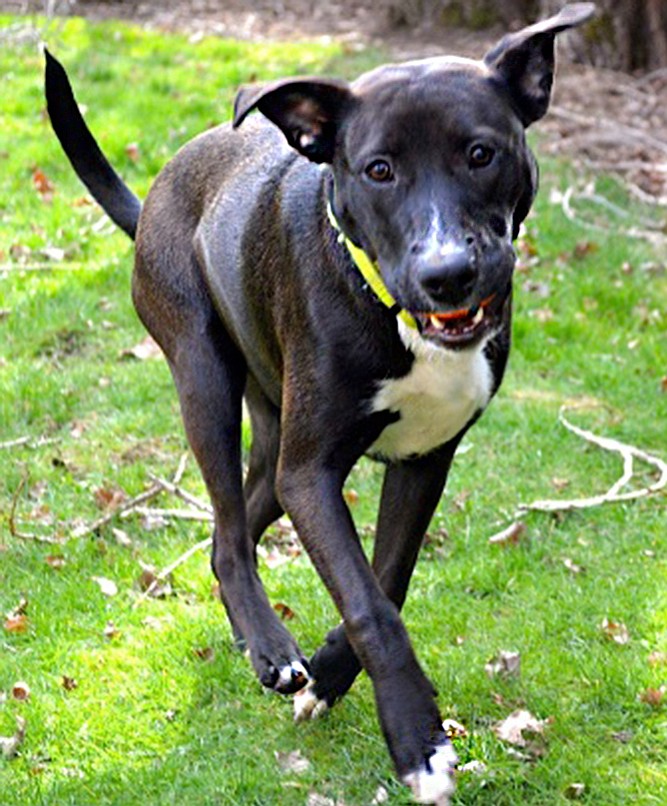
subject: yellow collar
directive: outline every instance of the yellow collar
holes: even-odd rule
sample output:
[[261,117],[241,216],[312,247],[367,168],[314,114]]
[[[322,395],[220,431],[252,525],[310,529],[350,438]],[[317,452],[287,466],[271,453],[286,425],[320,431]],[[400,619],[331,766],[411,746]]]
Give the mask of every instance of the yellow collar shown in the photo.
[[327,203],[327,211],[330,223],[339,234],[338,240],[346,246],[355,265],[367,283],[378,299],[411,329],[417,329],[417,324],[414,318],[395,301],[386,286],[382,278],[377,264],[370,259],[363,249],[357,246],[343,233],[334,213],[330,203]]

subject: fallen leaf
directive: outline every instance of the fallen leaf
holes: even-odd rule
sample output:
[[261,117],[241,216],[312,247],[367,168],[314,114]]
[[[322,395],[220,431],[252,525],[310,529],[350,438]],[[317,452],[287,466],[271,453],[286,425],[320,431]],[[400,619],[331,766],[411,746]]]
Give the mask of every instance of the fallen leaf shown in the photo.
[[10,760],[16,756],[21,745],[25,738],[26,726],[26,722],[24,718],[17,716],[16,721],[17,728],[15,734],[10,737],[0,737],[0,751],[5,759]]
[[134,162],[138,162],[140,156],[140,152],[139,145],[133,142],[128,144],[125,148],[125,152],[129,159]]
[[132,547],[133,544],[127,533],[123,530],[118,528],[112,528],[112,533],[115,539],[117,544],[123,547],[128,548]]
[[42,170],[35,166],[32,171],[32,181],[35,189],[45,203],[50,203],[53,198],[55,187],[51,180],[46,176]]
[[563,564],[567,570],[576,575],[579,574],[584,573],[585,569],[581,566],[577,564],[570,558],[563,558]]
[[72,691],[78,687],[77,681],[73,678],[66,675],[62,675],[61,680],[61,684],[63,689],[67,691]]
[[97,584],[104,596],[112,597],[118,594],[118,588],[115,582],[107,578],[96,576],[94,576],[90,579]]
[[630,742],[634,737],[634,733],[629,730],[623,730],[616,732],[612,733],[612,738],[617,742],[626,744]]
[[121,633],[113,621],[108,620],[103,631],[104,636],[109,640],[112,640],[120,636]]
[[[499,739],[520,747],[527,747],[531,735],[539,735],[543,734],[545,725],[548,721],[538,719],[526,710],[521,709],[515,711],[506,718],[495,725],[493,729]],[[524,733],[529,735],[524,737]]]
[[501,651],[485,665],[485,672],[490,678],[499,677],[518,677],[520,673],[521,658],[519,652],[511,651]]
[[17,681],[12,687],[12,691],[11,691],[13,699],[20,701],[25,701],[29,699],[31,692],[30,688],[26,682],[22,681]]
[[667,665],[667,653],[657,650],[650,653],[648,657],[648,663],[652,666],[656,666]]
[[445,733],[449,739],[462,739],[467,737],[468,733],[465,726],[453,719],[445,719],[442,726]]
[[58,570],[63,568],[66,564],[66,560],[64,556],[60,555],[48,555],[45,557],[45,561],[50,567]]
[[173,588],[169,578],[163,579],[159,578],[154,568],[145,566],[137,580],[137,582],[141,591],[147,593],[150,598],[161,599],[166,598],[173,595]]
[[359,495],[357,491],[353,489],[346,489],[343,494],[345,500],[348,504],[352,506],[358,503],[359,499]]
[[306,806],[336,806],[336,802],[332,799],[319,794],[314,792],[310,792],[306,802]]
[[286,621],[294,619],[296,615],[294,611],[287,605],[283,603],[279,602],[273,605],[273,609],[277,612],[282,621]]
[[7,632],[16,634],[19,633],[23,633],[27,631],[29,626],[29,622],[28,617],[24,614],[9,614],[6,618],[3,625],[4,628]]
[[371,806],[380,806],[380,805],[388,802],[389,798],[389,794],[387,790],[383,785],[379,785],[371,802]]
[[518,521],[511,524],[510,526],[488,538],[488,543],[491,545],[507,546],[517,544],[521,538],[525,535],[526,531],[525,523]]
[[658,688],[647,687],[647,688],[639,694],[639,700],[644,703],[654,708],[660,707],[663,703],[665,693],[667,690],[667,686],[663,685]]
[[127,498],[126,492],[118,488],[101,487],[94,490],[94,500],[99,509],[105,511],[109,511],[115,509],[123,503]]
[[564,791],[564,796],[571,800],[578,799],[582,797],[584,793],[586,788],[583,783],[570,783]]
[[275,756],[282,773],[288,773],[301,774],[307,771],[311,765],[308,759],[303,756],[299,749],[289,752],[274,751]]
[[553,477],[551,481],[552,486],[558,491],[562,491],[570,485],[570,480],[565,478]]
[[146,360],[160,358],[163,354],[161,349],[151,336],[146,336],[141,342],[130,348],[124,349],[121,353],[121,358],[133,358],[141,361]]
[[616,622],[605,617],[600,625],[600,629],[607,638],[620,645],[624,645],[628,643],[630,639],[630,635],[626,626],[621,622]]
[[576,244],[573,251],[573,256],[577,259],[582,259],[587,256],[596,252],[599,250],[599,245],[594,242],[586,240],[587,241],[582,241]]
[[458,767],[457,768],[457,773],[468,773],[479,776],[485,774],[487,771],[487,766],[482,760],[472,760]]
[[529,316],[534,319],[541,323],[546,323],[552,321],[555,317],[554,311],[547,307],[543,308],[539,308],[529,311]]
[[203,648],[197,648],[193,649],[193,654],[197,657],[206,662],[209,662],[213,660],[215,656],[215,650],[211,647],[205,647]]
[[660,384],[660,388],[661,392],[666,393],[667,393],[667,375],[666,375],[661,378]]

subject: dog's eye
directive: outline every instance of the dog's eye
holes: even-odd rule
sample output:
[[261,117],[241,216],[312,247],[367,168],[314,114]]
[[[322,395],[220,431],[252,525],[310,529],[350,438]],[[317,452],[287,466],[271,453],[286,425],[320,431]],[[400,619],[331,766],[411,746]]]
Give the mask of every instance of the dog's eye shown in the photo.
[[393,178],[393,173],[391,167],[387,161],[383,160],[375,160],[366,167],[365,172],[368,177],[373,181],[379,183],[385,183],[391,181]]
[[487,167],[493,160],[495,153],[493,149],[481,144],[475,144],[470,148],[469,155],[469,164],[470,168],[480,168]]

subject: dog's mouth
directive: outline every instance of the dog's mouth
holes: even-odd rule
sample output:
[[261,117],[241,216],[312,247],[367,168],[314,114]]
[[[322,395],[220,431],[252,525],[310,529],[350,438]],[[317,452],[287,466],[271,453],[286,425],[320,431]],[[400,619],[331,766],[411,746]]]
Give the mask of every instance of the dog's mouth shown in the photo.
[[498,295],[492,294],[477,305],[462,309],[446,312],[413,313],[421,335],[425,338],[447,347],[464,347],[472,345],[480,341],[482,337],[493,330],[499,324],[500,312],[502,305],[496,305]]

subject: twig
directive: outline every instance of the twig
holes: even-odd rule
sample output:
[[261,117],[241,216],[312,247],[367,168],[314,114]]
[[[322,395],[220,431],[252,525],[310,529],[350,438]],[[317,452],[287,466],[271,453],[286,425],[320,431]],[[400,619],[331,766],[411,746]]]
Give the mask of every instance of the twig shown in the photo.
[[[563,407],[559,413],[559,420],[568,430],[587,441],[605,450],[621,453],[624,463],[623,474],[605,493],[589,497],[559,501],[555,500],[540,500],[527,504],[519,504],[517,516],[529,511],[555,512],[589,508],[606,504],[634,500],[656,494],[667,486],[667,462],[636,447],[611,438],[597,435],[592,432],[574,425],[565,418],[564,411],[574,407]],[[621,489],[634,477],[633,462],[635,458],[652,465],[660,471],[659,480],[648,486],[622,493]]]
[[133,608],[137,607],[146,600],[157,587],[163,582],[179,567],[192,557],[196,553],[209,547],[212,545],[212,538],[206,538],[191,547],[174,561],[157,574],[149,586],[134,603]]
[[153,482],[162,486],[164,490],[178,497],[200,510],[209,514],[214,513],[211,505],[201,500],[179,487],[177,483],[171,482],[149,473],[149,475]]
[[23,532],[19,530],[16,524],[16,511],[19,497],[27,482],[27,473],[24,473],[13,495],[8,519],[8,523],[11,536],[23,540],[29,540],[43,543],[54,544],[61,544],[65,541],[60,538],[34,533]]
[[213,516],[212,511],[206,511],[196,510],[155,508],[139,506],[135,506],[130,511],[122,513],[120,518],[127,518],[134,514],[144,516],[170,518],[184,520],[190,520],[206,522],[213,522]]
[[59,440],[55,438],[40,437],[35,440],[32,436],[26,436],[0,443],[0,450],[9,449],[26,445],[34,448],[39,447],[57,442]]
[[[160,494],[164,489],[162,485],[154,482],[146,491],[125,502],[92,523],[79,527],[73,531],[72,537],[77,538],[83,537],[93,533],[103,526],[107,524],[116,517],[133,510]],[[188,454],[184,453],[181,457],[174,475],[174,482],[177,484],[181,480],[186,468]]]

